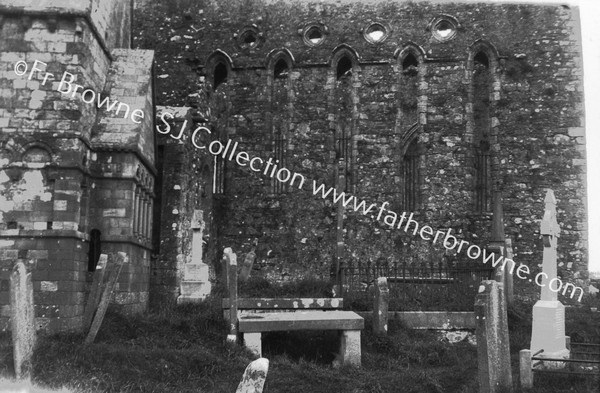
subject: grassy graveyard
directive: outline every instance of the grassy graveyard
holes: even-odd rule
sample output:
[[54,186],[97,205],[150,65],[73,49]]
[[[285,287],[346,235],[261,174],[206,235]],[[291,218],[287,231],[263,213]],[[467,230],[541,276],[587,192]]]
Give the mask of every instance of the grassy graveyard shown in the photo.
[[[40,338],[34,357],[33,380],[39,385],[51,388],[67,387],[73,391],[96,392],[234,392],[246,366],[254,357],[240,347],[224,343],[226,327],[220,306],[220,298],[216,297],[202,305],[179,306],[136,317],[125,317],[109,312],[94,344],[84,347],[84,335],[63,335]],[[476,347],[466,342],[451,344],[434,333],[409,330],[398,324],[391,324],[388,337],[374,337],[368,320],[362,338],[362,369],[331,368],[337,348],[336,332],[271,333],[264,341],[264,355],[271,361],[264,392],[324,392],[331,393],[420,392],[427,393],[450,392],[477,393],[477,360]],[[509,311],[513,379],[518,382],[518,350],[528,347],[531,331],[531,303],[519,302]],[[600,313],[591,313],[587,306],[567,309],[567,333],[576,341],[600,343]],[[598,380],[559,377],[536,380],[534,392],[596,392]],[[12,374],[10,336],[4,333],[0,338],[0,377],[10,378]],[[319,283],[301,283],[285,290],[309,294],[320,290]],[[262,288],[279,295],[281,290]]]

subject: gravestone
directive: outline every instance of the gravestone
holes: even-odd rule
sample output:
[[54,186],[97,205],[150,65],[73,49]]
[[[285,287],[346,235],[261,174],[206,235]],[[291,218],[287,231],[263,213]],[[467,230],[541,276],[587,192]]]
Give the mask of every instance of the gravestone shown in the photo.
[[[495,253],[498,257],[501,256],[512,260],[512,246],[510,249],[510,256],[508,253],[509,251],[507,242],[511,243],[511,240],[505,237],[504,224],[504,218],[502,202],[502,193],[498,190],[493,193],[493,209],[492,226],[490,242],[488,246],[488,251]],[[510,271],[511,265],[507,264],[505,269],[501,269],[501,264],[496,269],[494,273],[494,279],[504,286],[504,294],[508,305],[511,304],[514,297],[513,292],[513,277]]]
[[386,335],[388,330],[388,316],[389,294],[389,289],[386,277],[379,277],[375,287],[375,291],[373,313],[373,333],[377,335]]
[[248,365],[244,373],[241,381],[236,390],[236,393],[262,393],[267,375],[269,366],[269,361],[265,358],[259,358]]
[[[532,337],[530,351],[535,354],[543,350],[537,357],[560,358],[569,358],[569,351],[566,346],[565,325],[565,309],[563,304],[558,300],[557,293],[551,290],[551,284],[556,290],[556,284],[550,281],[557,278],[557,242],[560,235],[560,229],[556,216],[556,201],[553,190],[548,189],[545,199],[545,211],[541,226],[541,232],[544,247],[543,254],[542,271],[547,277],[541,281],[546,285],[541,288],[541,299],[535,303],[533,309]],[[544,366],[554,366],[561,367],[563,363],[557,362],[553,364],[545,361]]]
[[512,391],[512,373],[511,369],[506,301],[503,291],[503,286],[492,280],[481,281],[479,292],[476,297],[474,312],[476,319],[477,352],[478,356],[479,393],[485,393],[508,392]]
[[202,301],[210,294],[212,287],[209,277],[209,266],[203,262],[203,235],[204,227],[203,214],[201,210],[195,210],[194,213],[191,226],[192,232],[192,253],[191,262],[184,264],[183,269],[183,276],[180,285],[180,295],[177,299],[177,304],[186,303],[196,303]]
[[258,244],[258,239],[255,237],[251,251],[247,254],[242,265],[241,270],[239,276],[239,281],[243,282],[247,280],[250,276],[251,272],[256,256],[256,248]]
[[13,345],[14,368],[17,379],[29,379],[31,371],[31,361],[36,341],[35,322],[35,314],[33,298],[33,288],[30,273],[23,262],[17,262],[13,269],[10,280],[11,329]]
[[237,282],[237,257],[235,253],[233,253],[232,249],[228,247],[224,251],[224,255],[225,265],[227,266],[228,280],[227,282],[230,302],[229,315],[229,333],[226,341],[236,343],[238,330],[236,322],[238,318],[238,309],[237,305],[238,301]]
[[[504,289],[507,302],[507,306],[511,306],[514,302],[514,275],[507,271],[505,278],[505,287]],[[508,237],[505,240],[505,258],[512,260],[514,260],[514,254],[512,246],[512,239]]]

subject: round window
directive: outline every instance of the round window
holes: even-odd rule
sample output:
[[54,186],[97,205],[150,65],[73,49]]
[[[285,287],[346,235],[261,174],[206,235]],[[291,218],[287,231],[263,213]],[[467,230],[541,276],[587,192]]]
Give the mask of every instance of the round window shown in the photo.
[[252,30],[247,30],[242,33],[242,34],[239,41],[241,47],[245,49],[248,48],[253,48],[257,46],[258,42],[258,38],[256,32]]
[[444,42],[452,39],[456,36],[458,23],[450,17],[443,16],[435,19],[431,25],[433,37],[439,41]]
[[323,30],[320,26],[316,25],[312,25],[305,29],[303,36],[303,39],[306,44],[310,46],[317,46],[321,44],[325,39],[325,35]]
[[381,43],[386,39],[389,34],[388,29],[380,23],[372,23],[364,32],[364,36],[367,41],[371,43]]

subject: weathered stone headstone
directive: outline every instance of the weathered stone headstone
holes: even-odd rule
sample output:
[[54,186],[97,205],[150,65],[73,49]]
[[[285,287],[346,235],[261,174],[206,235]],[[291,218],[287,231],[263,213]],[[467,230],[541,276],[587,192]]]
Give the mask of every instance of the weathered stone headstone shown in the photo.
[[492,280],[485,280],[480,285],[479,292],[476,298],[474,311],[477,325],[476,333],[477,337],[478,368],[479,380],[479,393],[493,393],[503,391],[512,391],[512,375],[510,357],[508,327],[506,307],[506,302],[503,292],[503,286]]
[[386,277],[379,277],[375,287],[375,291],[373,313],[373,333],[377,335],[386,335],[388,330],[388,316],[389,294],[389,289]]
[[117,260],[113,267],[113,269],[109,274],[108,282],[106,284],[102,293],[98,307],[96,311],[89,331],[84,342],[87,345],[93,343],[102,323],[103,319],[108,308],[113,291],[122,268],[125,263],[128,263],[128,257],[126,253],[122,252],[117,252]]
[[557,269],[557,241],[561,231],[556,218],[556,201],[553,191],[548,189],[545,199],[545,211],[541,226],[541,233],[544,245],[542,268],[546,278],[541,281],[546,285],[541,288],[541,299],[533,306],[533,320],[532,327],[531,352],[536,353],[543,350],[539,357],[560,358],[569,358],[569,351],[566,347],[565,324],[565,309],[563,304],[558,300],[557,293],[550,288],[556,289]]
[[192,233],[192,257],[191,262],[187,263],[183,266],[183,276],[180,285],[180,295],[177,300],[177,304],[186,303],[196,303],[202,301],[210,294],[212,287],[209,277],[209,266],[203,262],[203,235],[204,227],[203,214],[201,210],[195,210],[191,225]]
[[237,305],[238,301],[237,284],[237,257],[235,253],[233,253],[232,249],[228,247],[224,251],[224,259],[226,260],[227,270],[229,274],[228,281],[228,289],[230,302],[229,317],[229,322],[230,326],[229,333],[227,337],[227,341],[235,343],[237,340],[238,328],[237,330],[238,309]]
[[[491,237],[488,250],[496,254],[499,258],[501,256],[512,260],[512,247],[510,257],[508,254],[504,228],[504,219],[502,201],[502,195],[500,191],[496,190],[493,195],[493,211]],[[513,296],[513,278],[510,270],[512,265],[507,264],[505,269],[502,268],[502,263],[496,269],[493,278],[504,286],[504,294],[506,298],[507,304],[511,304]]]
[[23,262],[17,262],[13,269],[10,279],[11,328],[13,344],[14,368],[17,379],[29,379],[31,370],[31,361],[36,341],[35,322],[35,314],[33,298],[33,288],[31,278],[31,273],[27,269]]
[[520,375],[520,384],[521,388],[525,389],[529,389],[533,387],[533,381],[532,358],[531,350],[525,349],[520,351],[519,357]]
[[[513,274],[507,271],[505,276],[504,289],[507,302],[507,306],[513,305],[514,299],[514,279]],[[506,254],[505,258],[512,260],[514,260],[514,255],[512,245],[512,240],[508,236],[505,240],[505,254]]]
[[237,388],[236,393],[262,393],[267,375],[269,366],[269,361],[265,358],[260,358],[248,364],[241,381]]
[[250,276],[254,261],[256,257],[256,248],[258,243],[258,239],[254,239],[253,247],[249,253],[247,254],[242,265],[239,277],[239,281],[243,282],[247,280]]

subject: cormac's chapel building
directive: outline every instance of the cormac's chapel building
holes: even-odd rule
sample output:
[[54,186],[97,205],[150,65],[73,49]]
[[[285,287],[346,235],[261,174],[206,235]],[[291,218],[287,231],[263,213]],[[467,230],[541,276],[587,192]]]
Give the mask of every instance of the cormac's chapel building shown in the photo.
[[[413,212],[416,221],[483,247],[489,243],[493,192],[502,191],[505,234],[512,239],[515,259],[537,270],[543,251],[538,235],[546,187],[554,190],[558,200],[560,277],[582,287],[587,281],[587,244],[586,173],[582,67],[578,9],[572,7],[481,3],[361,1],[281,1],[89,0],[3,0],[0,6],[0,330],[7,328],[9,274],[16,261],[24,261],[33,273],[36,314],[40,330],[83,330],[83,310],[99,255],[125,251],[130,258],[120,277],[113,303],[124,312],[141,312],[151,304],[166,304],[203,298],[216,281],[223,247],[230,247],[240,255],[256,250],[254,273],[278,282],[306,277],[328,278],[337,260],[351,267],[359,261],[386,263],[409,257],[417,263],[434,250],[410,232],[391,229],[372,218],[339,207],[311,192],[313,180],[398,212]],[[237,143],[238,149],[303,175],[307,182],[302,190],[199,148],[215,140]],[[66,95],[59,82],[66,71],[80,90]]]

